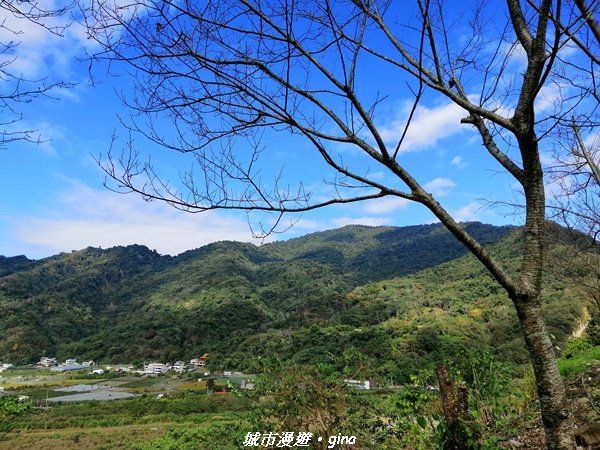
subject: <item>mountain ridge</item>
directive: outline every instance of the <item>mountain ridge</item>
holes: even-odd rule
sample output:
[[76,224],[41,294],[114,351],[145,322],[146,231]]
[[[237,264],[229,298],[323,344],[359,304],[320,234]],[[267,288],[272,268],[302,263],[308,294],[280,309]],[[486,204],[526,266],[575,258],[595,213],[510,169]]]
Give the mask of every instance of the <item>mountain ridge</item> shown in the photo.
[[[0,276],[0,360],[21,363],[32,362],[41,356],[76,357],[101,361],[178,360],[210,351],[218,367],[247,368],[253,357],[273,352],[285,358],[312,363],[325,361],[330,353],[353,347],[373,360],[373,367],[386,367],[386,361],[409,340],[421,353],[419,357],[426,365],[438,351],[429,344],[436,342],[449,353],[457,351],[458,342],[480,341],[490,346],[492,329],[499,329],[513,345],[504,353],[513,358],[520,336],[513,324],[501,327],[488,321],[493,317],[503,323],[512,320],[504,294],[476,260],[439,224],[406,227],[378,227],[350,226],[263,245],[222,241],[174,256],[162,255],[141,245],[100,249],[88,248],[35,261],[0,259],[0,265],[7,273]],[[474,222],[464,225],[509,267],[518,268],[519,227],[497,227]],[[556,333],[562,340],[568,331],[568,325],[556,322]],[[474,336],[460,329],[470,313]],[[577,316],[578,310],[561,307],[563,317]],[[572,301],[559,295],[560,306]],[[438,333],[452,324],[451,334]],[[462,270],[458,281],[449,275]],[[396,375],[405,372],[402,367],[394,368]]]

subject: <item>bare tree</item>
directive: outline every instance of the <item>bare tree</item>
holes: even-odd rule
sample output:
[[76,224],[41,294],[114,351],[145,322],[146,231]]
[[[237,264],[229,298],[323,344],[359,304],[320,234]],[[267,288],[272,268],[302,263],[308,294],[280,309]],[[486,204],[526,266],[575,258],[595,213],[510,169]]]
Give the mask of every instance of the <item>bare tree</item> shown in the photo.
[[[139,193],[146,199],[164,201],[179,209],[196,212],[218,209],[273,212],[278,215],[391,196],[424,204],[477,258],[506,291],[516,310],[535,373],[548,449],[574,449],[573,432],[565,392],[553,349],[540,311],[544,249],[545,209],[544,176],[539,154],[545,138],[568,128],[575,110],[582,116],[579,126],[591,128],[597,111],[586,102],[596,94],[597,70],[584,39],[592,28],[597,1],[582,12],[573,2],[556,0],[488,2],[462,2],[459,12],[454,1],[430,0],[395,2],[391,0],[305,1],[296,0],[142,1],[121,4],[97,0],[85,12],[90,35],[104,47],[93,59],[125,63],[136,79],[135,96],[123,98],[134,114],[126,126],[163,147],[190,154],[196,165],[179,180],[165,180],[160,168],[144,160],[132,143],[120,156],[110,153],[99,160],[116,190]],[[424,187],[404,162],[404,150],[410,139],[411,123],[424,99],[438,97],[465,110],[462,124],[474,128],[481,138],[483,149],[521,187],[526,205],[521,271],[510,274]],[[262,176],[270,149],[260,137],[266,134],[302,136],[330,170],[333,193],[328,199],[316,198],[301,183],[294,186],[285,183],[285,172],[268,180]],[[409,95],[413,98],[402,129],[390,136],[382,127],[381,111],[385,104]],[[548,86],[558,90],[561,98],[549,108],[540,103]],[[368,174],[370,166],[389,172],[394,181],[387,183]],[[352,147],[364,157],[357,162],[345,160],[339,148]],[[170,139],[160,120],[170,117],[175,138]],[[377,77],[391,77],[393,86],[377,83]]]
[[568,151],[559,153],[558,159],[550,166],[548,171],[550,178],[559,189],[549,201],[549,211],[551,218],[563,226],[559,229],[554,229],[549,235],[550,240],[559,244],[561,248],[547,261],[551,268],[574,280],[574,287],[581,297],[589,301],[590,313],[585,319],[593,319],[593,322],[586,321],[583,326],[600,321],[600,134],[590,137],[591,145],[585,142],[578,127],[574,123],[572,144]]
[[594,9],[583,0],[574,1],[589,27],[583,29],[588,31],[583,37],[571,35],[571,42],[579,48],[588,57],[584,60],[587,64],[577,66],[582,78],[576,77],[570,82],[579,92],[581,101],[588,104],[580,111],[574,111],[571,120],[558,127],[555,157],[547,171],[550,179],[561,188],[550,201],[551,215],[570,229],[579,231],[592,237],[592,242],[596,244],[600,236],[600,135],[597,111],[600,106],[597,77],[600,63],[600,26],[594,17],[600,8],[598,2],[593,3]]
[[582,74],[582,78],[574,78],[572,82],[578,89],[584,102],[589,104],[579,111],[574,111],[570,124],[558,128],[554,158],[547,169],[548,177],[554,185],[554,193],[549,199],[549,215],[568,230],[557,230],[549,236],[562,245],[563,251],[558,255],[566,264],[560,264],[570,277],[577,280],[577,288],[584,298],[588,299],[596,317],[600,314],[600,257],[598,251],[600,241],[600,136],[597,109],[600,105],[597,77],[600,64],[600,28],[596,18],[600,8],[598,1],[589,4],[584,0],[574,0],[575,4],[586,24],[577,34],[560,24],[562,30],[570,34],[570,42],[585,54],[584,63],[578,66],[578,71]]
[[42,139],[36,129],[19,126],[24,117],[19,109],[20,105],[31,102],[37,97],[50,95],[51,91],[55,89],[71,87],[70,83],[59,81],[48,81],[44,79],[31,79],[13,69],[18,57],[18,49],[23,31],[14,24],[18,22],[8,20],[13,19],[34,24],[56,35],[61,35],[65,29],[67,25],[55,25],[49,22],[50,19],[65,15],[72,5],[67,5],[60,8],[47,8],[44,1],[32,1],[0,0],[0,11],[3,17],[0,21],[0,80],[2,84],[0,91],[0,148],[6,147],[9,143],[22,140],[39,143]]

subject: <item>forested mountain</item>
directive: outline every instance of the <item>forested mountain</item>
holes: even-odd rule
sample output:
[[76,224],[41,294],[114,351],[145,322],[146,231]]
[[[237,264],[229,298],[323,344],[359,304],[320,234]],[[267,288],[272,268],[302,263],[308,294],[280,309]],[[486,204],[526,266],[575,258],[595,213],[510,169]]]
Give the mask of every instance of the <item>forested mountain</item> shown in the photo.
[[[519,363],[526,360],[513,309],[501,288],[494,282],[476,260],[439,224],[398,228],[351,226],[260,246],[222,241],[172,257],[163,256],[140,245],[102,249],[89,248],[36,261],[24,257],[0,258],[0,361],[29,364],[42,356],[73,357],[100,361],[185,360],[209,351],[214,367],[247,368],[254,356],[274,354],[301,362],[324,363],[345,350],[352,350],[368,364],[375,376],[405,378],[416,368],[424,367],[474,345],[492,349],[502,358]],[[569,283],[554,271],[548,274],[545,292],[547,319],[559,346],[582,313],[582,303]],[[490,245],[494,254],[508,267],[517,271],[521,229],[470,223],[465,226],[478,240]]]

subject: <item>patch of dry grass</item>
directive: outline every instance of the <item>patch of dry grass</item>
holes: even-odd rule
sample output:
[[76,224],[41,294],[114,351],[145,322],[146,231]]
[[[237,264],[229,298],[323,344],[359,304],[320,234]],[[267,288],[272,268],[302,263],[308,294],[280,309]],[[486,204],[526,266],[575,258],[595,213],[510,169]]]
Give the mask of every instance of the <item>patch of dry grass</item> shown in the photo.
[[49,450],[86,449],[99,450],[132,449],[133,445],[147,441],[162,435],[173,425],[181,426],[181,424],[167,423],[157,424],[139,424],[123,426],[83,428],[69,428],[58,430],[21,430],[9,433],[0,434],[0,450]]

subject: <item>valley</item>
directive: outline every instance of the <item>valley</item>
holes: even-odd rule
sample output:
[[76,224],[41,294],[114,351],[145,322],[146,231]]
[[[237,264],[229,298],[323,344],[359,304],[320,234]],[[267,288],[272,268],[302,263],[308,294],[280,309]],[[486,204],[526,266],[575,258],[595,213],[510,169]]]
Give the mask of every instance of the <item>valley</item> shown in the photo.
[[[485,437],[489,449],[519,441],[523,426],[540,428],[528,357],[513,307],[502,289],[447,231],[436,224],[402,228],[351,226],[261,246],[223,241],[175,256],[163,256],[143,246],[79,250],[36,261],[22,257],[0,258],[0,362],[15,365],[1,374],[6,399],[25,394],[31,408],[5,415],[0,433],[0,448],[25,448],[35,441],[38,448],[68,448],[76,442],[88,448],[224,448],[243,448],[244,436],[271,422],[276,429],[315,430],[315,413],[328,428],[317,430],[326,438],[341,433],[356,436],[360,444],[343,448],[431,448],[439,437],[440,409],[435,370],[441,363],[449,366],[456,379],[469,385],[469,403],[474,413],[474,435]],[[578,286],[577,275],[583,281],[588,273],[573,275],[562,240],[548,241],[548,265],[544,278],[543,312],[565,375],[570,380],[588,372],[600,351],[589,335],[590,305]],[[522,233],[519,227],[497,227],[474,222],[465,225],[511,273],[519,270]],[[28,367],[50,355],[57,360],[94,361],[102,372],[67,371],[51,379],[49,370],[32,384],[14,378],[34,369]],[[69,403],[61,389],[78,389],[130,393],[131,398]],[[173,370],[149,378],[144,367],[182,367],[206,354],[201,371]],[[257,374],[252,389],[243,389],[223,374],[235,372]],[[103,370],[118,363],[136,370],[138,374]],[[350,386],[366,380],[380,389],[360,391]],[[595,408],[589,407],[580,421],[593,420]],[[597,397],[595,384],[589,387],[589,400]],[[5,411],[22,409],[20,405],[6,403]],[[548,224],[553,233],[562,233],[558,227]],[[265,400],[278,396],[276,406]]]

